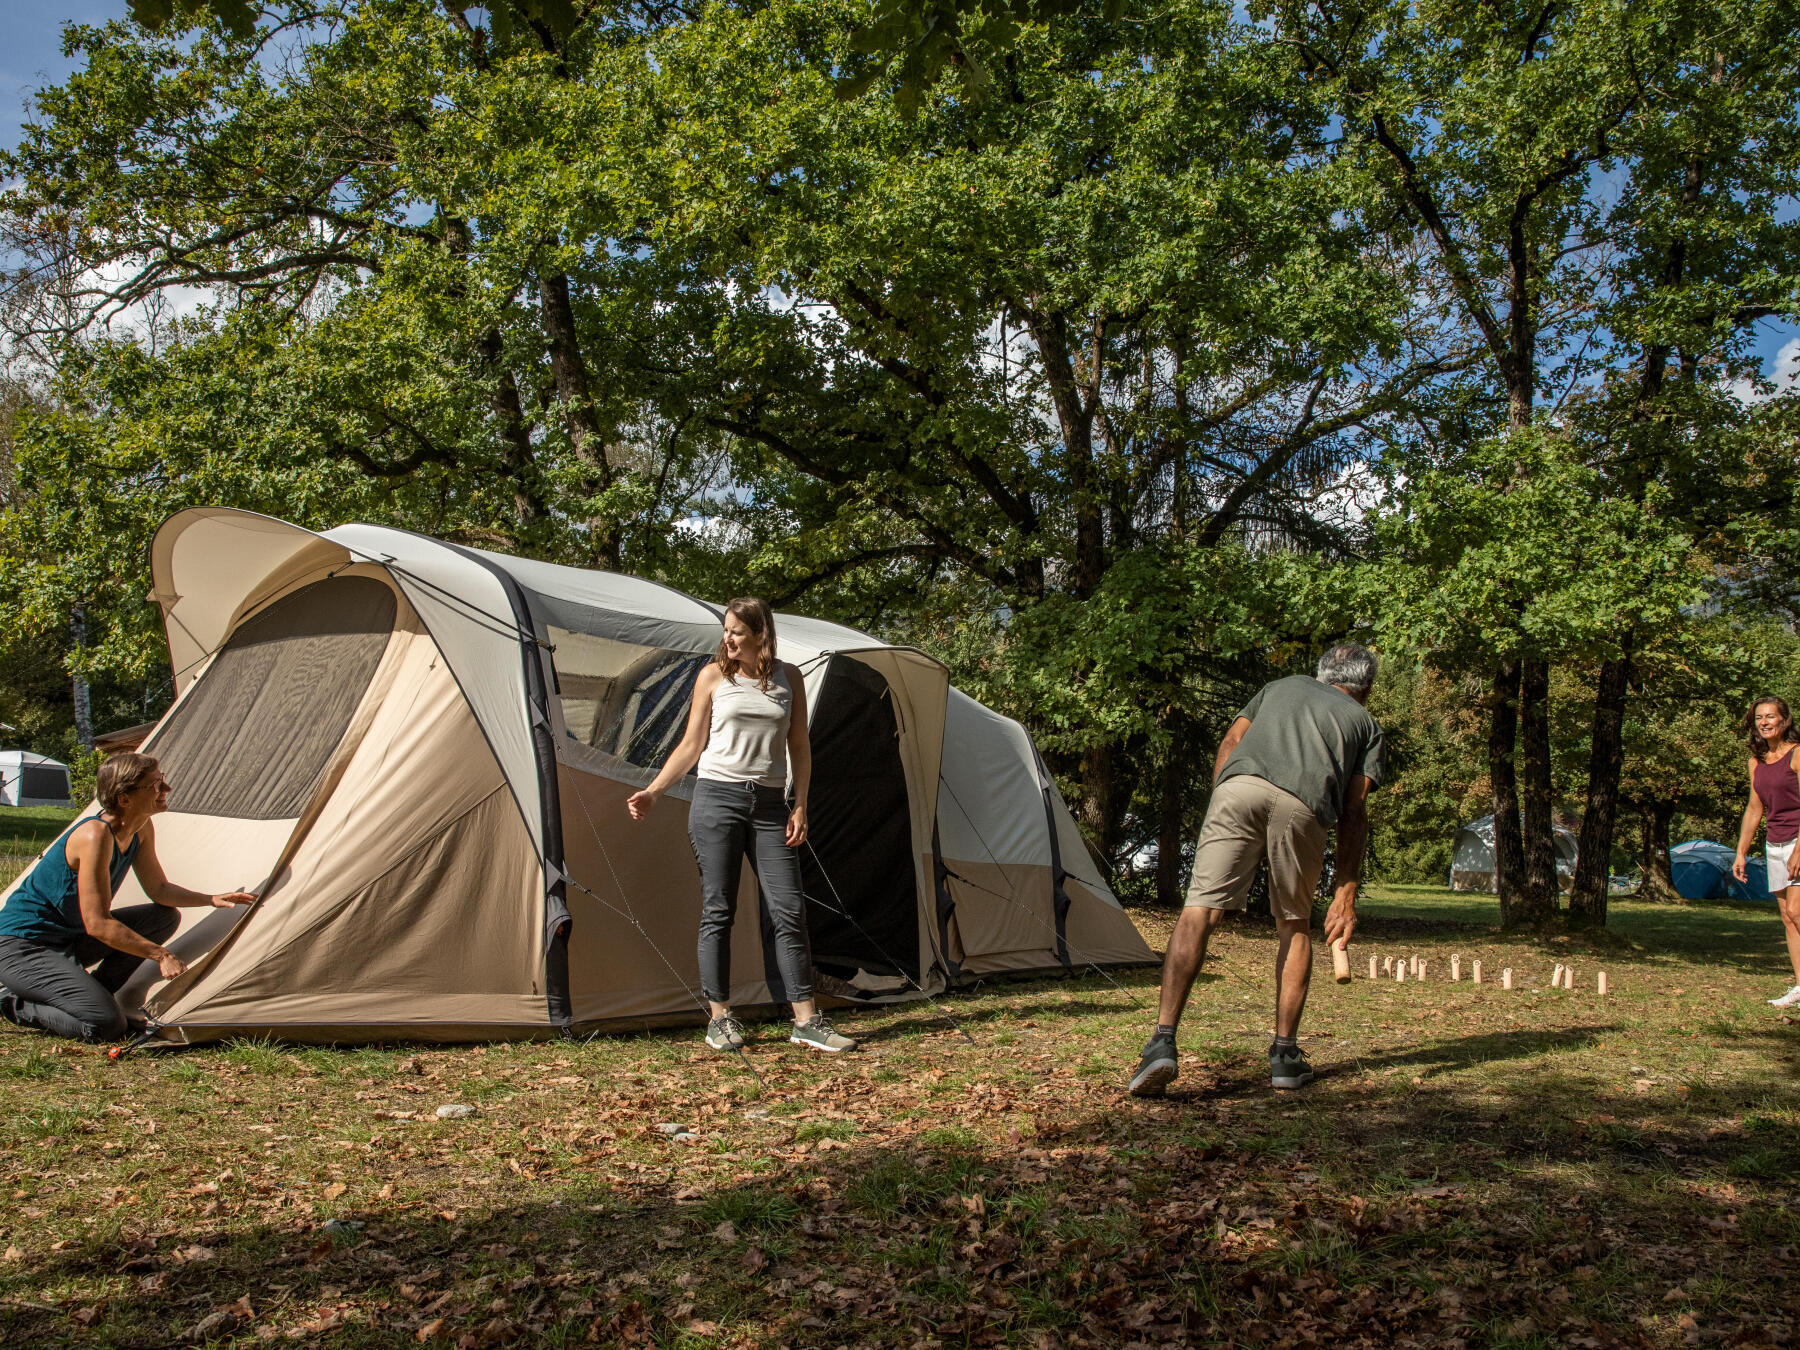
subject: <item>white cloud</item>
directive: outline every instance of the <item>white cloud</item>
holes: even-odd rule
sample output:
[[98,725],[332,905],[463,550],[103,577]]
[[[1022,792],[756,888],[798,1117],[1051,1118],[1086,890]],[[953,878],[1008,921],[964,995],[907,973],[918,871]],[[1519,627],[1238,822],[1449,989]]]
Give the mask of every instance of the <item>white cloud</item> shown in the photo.
[[1746,403],[1755,403],[1769,398],[1800,391],[1800,337],[1795,337],[1783,345],[1776,354],[1772,371],[1765,377],[1772,388],[1760,390],[1750,379],[1733,380],[1728,387],[1739,400]]

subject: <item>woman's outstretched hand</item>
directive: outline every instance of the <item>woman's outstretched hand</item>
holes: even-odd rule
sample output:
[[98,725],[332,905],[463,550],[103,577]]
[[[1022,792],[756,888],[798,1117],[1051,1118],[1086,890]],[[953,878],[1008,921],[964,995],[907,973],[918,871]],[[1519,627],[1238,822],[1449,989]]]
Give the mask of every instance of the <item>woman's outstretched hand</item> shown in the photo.
[[789,847],[797,847],[806,840],[808,832],[807,812],[804,805],[797,805],[790,813],[786,828],[785,841]]
[[212,896],[210,902],[213,907],[228,908],[250,905],[256,902],[257,896],[253,893],[245,891],[237,891]]
[[626,803],[629,814],[634,821],[642,821],[654,806],[660,794],[645,789],[631,795]]

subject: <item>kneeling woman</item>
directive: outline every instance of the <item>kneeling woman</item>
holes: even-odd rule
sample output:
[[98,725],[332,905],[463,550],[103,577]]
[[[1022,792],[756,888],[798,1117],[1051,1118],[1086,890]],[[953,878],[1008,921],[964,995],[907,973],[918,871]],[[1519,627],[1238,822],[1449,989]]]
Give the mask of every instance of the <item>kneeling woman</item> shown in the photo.
[[[777,968],[795,1019],[790,1041],[829,1053],[853,1049],[855,1042],[836,1032],[812,1000],[812,968],[796,849],[807,838],[807,796],[811,771],[804,684],[798,668],[776,661],[774,617],[766,601],[741,597],[728,603],[716,659],[697,678],[686,734],[649,787],[631,796],[626,803],[633,819],[642,820],[672,785],[698,764],[698,776],[689,813],[689,833],[701,874],[703,895],[698,948],[701,983],[711,1017],[705,1041],[715,1049],[736,1051],[744,1044],[744,1030],[730,1007],[730,936],[743,859],[748,853],[773,931]],[[783,799],[791,763],[794,798],[791,811]]]
[[[127,1020],[114,997],[143,959],[156,961],[164,978],[172,979],[185,969],[185,962],[160,944],[174,933],[179,921],[171,906],[244,906],[256,898],[247,892],[206,895],[168,882],[157,858],[151,816],[166,810],[170,787],[153,757],[123,752],[100,765],[97,786],[100,813],[79,822],[50,848],[0,909],[0,1014],[16,1024],[91,1042],[116,1039],[124,1034]],[[134,871],[145,893],[157,903],[112,910],[114,895],[128,871]]]

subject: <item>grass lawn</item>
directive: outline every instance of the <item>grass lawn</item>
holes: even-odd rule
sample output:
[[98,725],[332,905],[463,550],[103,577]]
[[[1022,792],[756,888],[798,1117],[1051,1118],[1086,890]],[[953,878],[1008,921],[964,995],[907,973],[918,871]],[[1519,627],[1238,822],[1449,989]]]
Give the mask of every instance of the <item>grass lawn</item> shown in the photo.
[[26,864],[59,836],[78,815],[76,809],[56,807],[16,807],[0,806],[0,884],[7,882]]
[[[1304,1034],[1321,1078],[1302,1093],[1272,1094],[1265,1076],[1273,934],[1234,926],[1222,934],[1183,1028],[1183,1073],[1163,1102],[1134,1102],[1121,1089],[1153,1019],[1154,971],[989,986],[943,999],[973,1045],[924,1004],[842,1016],[865,1047],[853,1056],[808,1055],[768,1025],[752,1028],[751,1065],[710,1054],[692,1030],[537,1045],[327,1050],[248,1043],[107,1061],[102,1053],[9,1030],[0,1035],[6,1202],[0,1209],[0,1342],[18,1346],[319,1343],[335,1346],[704,1345],[1076,1346],[1168,1342],[1369,1346],[1791,1344],[1799,1323],[1795,1019],[1763,1003],[1789,983],[1772,907],[1619,903],[1600,941],[1500,939],[1491,902],[1418,888],[1371,894],[1352,954],[1357,981],[1336,987],[1321,956]],[[1369,953],[1427,958],[1425,981],[1366,980]],[[1575,990],[1548,987],[1555,962],[1573,961]],[[1138,916],[1159,950],[1169,916]],[[437,1120],[443,1102],[476,1106],[470,1119]],[[1447,981],[1452,952],[1464,958],[1464,983]]]

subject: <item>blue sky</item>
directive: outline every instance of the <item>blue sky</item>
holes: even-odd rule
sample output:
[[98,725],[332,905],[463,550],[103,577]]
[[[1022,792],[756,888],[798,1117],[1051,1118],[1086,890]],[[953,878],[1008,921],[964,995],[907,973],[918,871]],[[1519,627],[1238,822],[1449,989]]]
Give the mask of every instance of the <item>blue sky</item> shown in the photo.
[[[74,66],[61,52],[61,30],[69,22],[97,23],[126,16],[125,0],[0,0],[0,31],[6,38],[0,49],[0,144],[10,148],[18,143],[31,90],[62,80]],[[1766,374],[1776,373],[1776,359],[1785,345],[1800,344],[1800,326],[1765,322],[1759,326],[1757,347]],[[1800,345],[1796,345],[1784,365],[1785,371],[1793,371],[1800,360]]]
[[126,16],[125,0],[0,0],[0,32],[6,36],[0,46],[0,143],[11,149],[19,140],[30,90],[58,82],[73,69],[73,63],[61,55],[61,31],[66,22],[95,23]]

